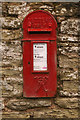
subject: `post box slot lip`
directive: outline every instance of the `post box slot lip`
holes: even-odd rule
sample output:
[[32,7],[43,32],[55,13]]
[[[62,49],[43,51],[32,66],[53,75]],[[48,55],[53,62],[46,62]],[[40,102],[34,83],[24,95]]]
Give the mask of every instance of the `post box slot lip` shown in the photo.
[[50,31],[29,31],[29,34],[50,34],[52,32]]
[[37,40],[33,39],[25,39],[27,38],[23,39],[20,41],[24,42],[28,41],[27,42],[33,41],[34,43],[34,41],[39,42],[39,41],[43,42],[48,41],[56,41],[56,39],[51,39],[45,40],[47,39],[40,40],[42,39],[35,39]]
[[32,74],[49,74],[49,71],[32,71]]
[[50,34],[52,30],[53,29],[34,29],[28,28],[28,32],[31,34]]

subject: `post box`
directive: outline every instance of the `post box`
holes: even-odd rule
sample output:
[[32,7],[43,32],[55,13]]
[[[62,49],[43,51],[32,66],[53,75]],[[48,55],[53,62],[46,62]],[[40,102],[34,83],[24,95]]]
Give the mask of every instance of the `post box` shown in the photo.
[[56,31],[57,25],[56,21],[52,15],[49,12],[41,10],[37,10],[37,11],[32,12],[26,16],[23,22],[23,40],[22,38],[23,46],[23,96],[26,97],[52,97],[56,94],[57,82],[57,70],[56,72],[57,64],[56,57],[57,53],[56,38]]

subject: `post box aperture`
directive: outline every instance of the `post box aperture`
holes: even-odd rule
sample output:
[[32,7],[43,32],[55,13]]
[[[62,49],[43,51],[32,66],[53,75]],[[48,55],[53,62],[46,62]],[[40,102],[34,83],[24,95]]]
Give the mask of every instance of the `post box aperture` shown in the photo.
[[52,97],[56,94],[57,82],[57,78],[56,65],[57,67],[56,56],[57,47],[56,44],[56,29],[57,25],[56,21],[53,16],[49,13],[45,11],[41,10],[38,10],[31,13],[26,16],[23,22],[23,58],[23,93],[24,97]]

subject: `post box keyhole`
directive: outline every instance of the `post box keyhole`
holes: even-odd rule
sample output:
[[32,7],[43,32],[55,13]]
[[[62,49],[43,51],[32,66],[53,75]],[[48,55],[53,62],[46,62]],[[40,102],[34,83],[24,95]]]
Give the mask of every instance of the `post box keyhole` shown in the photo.
[[30,61],[27,63],[30,64]]

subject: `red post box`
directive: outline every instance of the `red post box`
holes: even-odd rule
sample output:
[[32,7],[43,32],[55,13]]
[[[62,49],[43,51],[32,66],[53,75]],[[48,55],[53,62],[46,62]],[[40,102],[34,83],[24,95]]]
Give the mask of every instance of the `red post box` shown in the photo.
[[49,13],[45,11],[41,10],[38,10],[31,13],[26,16],[23,22],[23,58],[23,93],[24,97],[52,97],[55,95],[57,86],[56,65],[57,67],[56,56],[56,52],[57,48],[56,43],[56,29],[57,25],[56,21],[53,16]]

